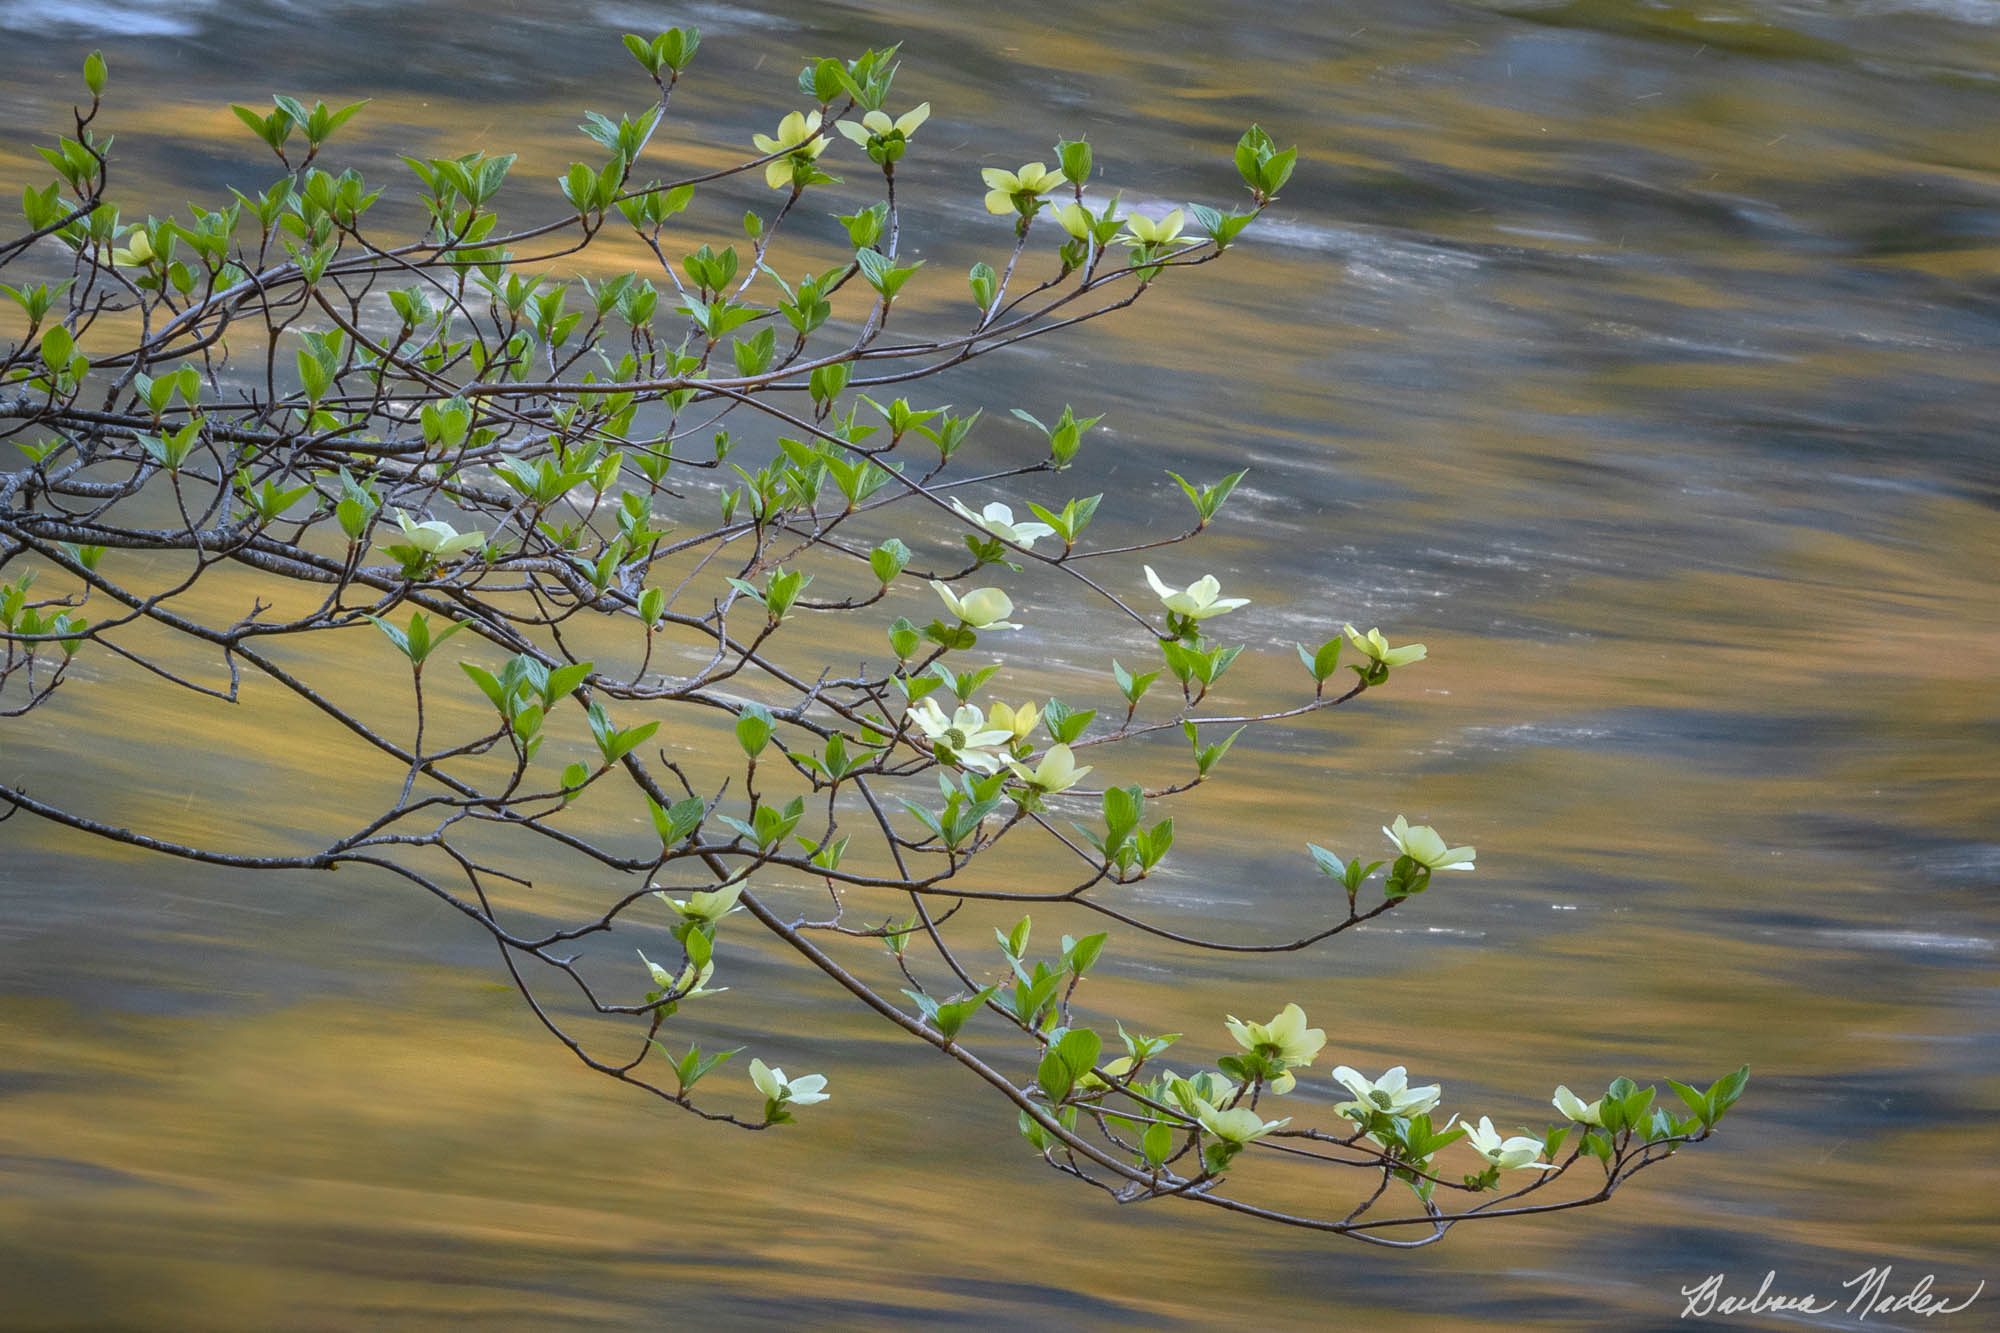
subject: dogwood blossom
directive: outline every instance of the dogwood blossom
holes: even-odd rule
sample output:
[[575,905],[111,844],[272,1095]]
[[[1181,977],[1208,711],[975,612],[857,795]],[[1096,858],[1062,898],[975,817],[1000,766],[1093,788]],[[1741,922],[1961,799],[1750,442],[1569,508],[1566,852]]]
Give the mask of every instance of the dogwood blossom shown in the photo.
[[1043,754],[1039,763],[1032,771],[1019,762],[1007,759],[1008,767],[1023,781],[1045,793],[1061,792],[1073,786],[1091,771],[1091,766],[1077,766],[1071,748],[1065,744],[1056,744]]
[[1323,1029],[1306,1027],[1306,1016],[1296,1003],[1289,1003],[1268,1023],[1246,1022],[1229,1015],[1226,1028],[1242,1048],[1283,1066],[1284,1072],[1271,1081],[1272,1092],[1281,1094],[1290,1092],[1297,1083],[1290,1070],[1310,1066],[1327,1040]]
[[1249,604],[1248,598],[1221,598],[1219,581],[1213,575],[1205,575],[1183,589],[1176,589],[1164,583],[1150,566],[1144,566],[1144,572],[1148,582],[1168,610],[1195,622]]
[[753,1058],[748,1071],[752,1082],[770,1103],[801,1105],[815,1104],[829,1099],[830,1094],[824,1092],[827,1081],[825,1075],[813,1074],[789,1080],[782,1069],[766,1065],[761,1059]]
[[818,158],[828,145],[826,139],[818,134],[822,122],[820,113],[816,110],[805,114],[795,111],[787,114],[780,122],[776,137],[753,133],[753,144],[761,154],[786,153],[766,164],[765,177],[768,186],[775,189],[789,188],[794,180],[794,163],[800,161],[810,162]]
[[449,523],[441,520],[415,521],[404,511],[397,510],[397,521],[406,540],[419,551],[438,559],[442,559],[483,546],[487,540],[485,532],[474,531],[461,534]]
[[948,716],[934,699],[924,698],[911,708],[908,715],[911,722],[934,746],[945,746],[961,766],[986,774],[997,772],[1003,757],[1000,752],[1013,741],[1013,730],[992,727],[978,706],[963,704]]
[[1426,645],[1419,643],[1392,648],[1378,628],[1371,628],[1364,636],[1351,624],[1345,624],[1344,630],[1349,641],[1366,656],[1385,667],[1396,667],[1422,660],[1427,656]]
[[656,895],[669,905],[674,911],[687,920],[711,924],[740,909],[737,903],[745,886],[739,883],[721,889],[694,892],[685,900],[671,898],[663,891],[656,891]]
[[148,231],[144,228],[133,228],[127,247],[115,248],[112,252],[112,262],[119,267],[143,267],[152,262],[156,257]]
[[1530,1168],[1545,1170],[1553,1169],[1553,1164],[1537,1161],[1544,1149],[1543,1140],[1525,1136],[1502,1138],[1488,1117],[1482,1115],[1477,1127],[1466,1121],[1466,1140],[1476,1153],[1490,1164],[1503,1170]]
[[1068,179],[1061,170],[1049,170],[1044,163],[1027,163],[1014,173],[993,167],[982,169],[982,177],[989,190],[984,201],[986,210],[993,214],[1003,214],[1017,210],[1017,200],[1038,197],[1062,186]]
[[1068,234],[1078,240],[1086,240],[1091,236],[1095,219],[1089,211],[1076,202],[1068,202],[1052,209],[1052,215]]
[[1020,625],[1005,619],[1014,610],[1011,600],[1003,590],[991,587],[972,590],[961,598],[941,581],[931,580],[930,585],[938,594],[952,614],[965,624],[975,629],[1019,629]]
[[1591,1125],[1601,1125],[1602,1099],[1586,1104],[1566,1086],[1559,1086],[1555,1091],[1552,1103],[1557,1110],[1571,1121]]
[[1197,1100],[1195,1110],[1197,1120],[1208,1133],[1225,1142],[1240,1147],[1246,1145],[1290,1124],[1290,1117],[1264,1122],[1256,1111],[1246,1108],[1220,1110],[1206,1101]]
[[1025,549],[1031,548],[1037,539],[1054,534],[1054,528],[1041,522],[1016,522],[1010,506],[999,502],[988,503],[981,511],[974,511],[955,498],[950,501],[953,509],[962,517],[996,537]]
[[1128,245],[1164,245],[1172,243],[1179,237],[1184,225],[1184,215],[1182,209],[1176,208],[1157,221],[1148,218],[1141,214],[1133,213],[1125,219],[1129,234],[1118,238]]
[[1391,826],[1384,827],[1383,832],[1402,854],[1430,870],[1473,871],[1476,849],[1470,846],[1447,847],[1443,838],[1432,827],[1409,824],[1404,816],[1399,814]]
[[1333,1071],[1334,1078],[1354,1094],[1355,1100],[1336,1105],[1334,1112],[1359,1123],[1375,1111],[1406,1117],[1423,1114],[1435,1108],[1441,1096],[1441,1085],[1408,1086],[1406,1067],[1400,1065],[1390,1068],[1378,1079],[1371,1080],[1353,1068],[1343,1065]]
[[1034,730],[1040,719],[1037,707],[1031,702],[1024,703],[1017,708],[997,701],[992,704],[989,714],[989,726],[995,729],[1009,730],[1017,741],[1025,739]]
[[722,993],[730,988],[708,988],[706,984],[714,973],[713,961],[702,964],[698,969],[691,961],[677,977],[652,961],[641,951],[635,950],[648,970],[656,986],[662,991],[673,993],[681,1000]]
[[931,106],[927,101],[893,121],[884,111],[870,110],[864,114],[859,125],[846,121],[838,122],[834,127],[846,137],[858,145],[866,147],[871,137],[880,139],[897,132],[908,140],[929,117]]

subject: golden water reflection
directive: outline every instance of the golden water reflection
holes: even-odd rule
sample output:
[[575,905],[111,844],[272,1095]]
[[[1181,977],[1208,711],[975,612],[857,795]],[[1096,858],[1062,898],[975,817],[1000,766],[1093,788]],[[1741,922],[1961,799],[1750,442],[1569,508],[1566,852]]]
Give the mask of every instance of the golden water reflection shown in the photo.
[[[1100,530],[1114,538],[1173,495],[1157,470],[1255,469],[1207,548],[1171,557],[1254,597],[1227,701],[1271,700],[1297,687],[1290,643],[1344,617],[1429,641],[1434,659],[1355,711],[1242,745],[1232,775],[1180,815],[1183,854],[1132,899],[1173,924],[1278,936],[1328,909],[1299,845],[1363,850],[1398,809],[1480,845],[1480,869],[1338,948],[1255,969],[1117,935],[1089,1004],[1217,1053],[1221,1015],[1301,1000],[1344,1061],[1445,1079],[1449,1107],[1536,1121],[1552,1084],[1757,1068],[1752,1093],[1722,1139],[1640,1180],[1619,1206],[1454,1236],[1443,1248],[1397,1257],[1155,1205],[1119,1210],[1042,1172],[977,1087],[745,937],[725,941],[736,984],[700,1035],[830,1073],[834,1098],[798,1126],[752,1139],[693,1126],[566,1062],[497,980],[491,953],[431,900],[360,875],[251,877],[84,844],[15,819],[0,841],[0,1322],[41,1326],[417,1326],[461,1316],[501,1325],[1051,1324],[1463,1327],[1664,1323],[1700,1275],[1777,1269],[1824,1289],[1876,1261],[1969,1290],[1993,1255],[1995,874],[2000,874],[2000,529],[1993,447],[2000,144],[2000,13],[1984,0],[1893,8],[1583,1],[1559,7],[1362,6],[1221,12],[1172,3],[1086,22],[1072,6],[987,8],[976,31],[945,6],[717,10],[672,148],[693,162],[766,126],[801,55],[909,35],[907,87],[939,110],[909,169],[913,237],[942,275],[990,252],[968,166],[1036,156],[1058,126],[1089,131],[1110,181],[1139,197],[1234,188],[1221,147],[1256,117],[1306,158],[1264,242],[1157,295],[1151,314],[970,372],[951,396],[990,408],[981,447],[1026,457],[1005,405],[1108,410],[1106,443],[1040,499],[1109,490]],[[40,178],[22,134],[52,124],[54,81],[101,43],[128,98],[112,114],[146,212],[261,176],[219,103],[278,87],[378,95],[352,142],[367,172],[390,177],[401,124],[430,126],[432,152],[519,148],[523,183],[560,171],[578,112],[636,100],[609,7],[560,23],[451,4],[388,10],[189,9],[184,33],[152,41],[67,27],[8,56],[32,72],[0,96],[0,185]],[[256,685],[244,710],[191,709],[100,657],[60,704],[8,730],[0,769],[97,816],[253,851],[294,847],[346,826],[393,782],[320,718]],[[1024,575],[1031,628],[1005,653],[1007,693],[1107,694],[1105,657],[1143,649],[1064,618]],[[607,888],[535,859],[514,910],[577,912]],[[336,692],[361,697],[394,673],[359,631],[321,660]],[[1322,1077],[1299,1095],[1321,1115],[1332,1100]],[[200,609],[241,614],[219,581]]]

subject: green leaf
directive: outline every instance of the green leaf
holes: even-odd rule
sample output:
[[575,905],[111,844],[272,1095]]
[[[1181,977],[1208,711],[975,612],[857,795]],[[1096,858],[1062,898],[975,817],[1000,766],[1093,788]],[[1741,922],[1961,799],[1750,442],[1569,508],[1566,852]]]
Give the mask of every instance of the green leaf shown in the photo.
[[1711,1108],[1713,1121],[1719,1121],[1724,1113],[1738,1100],[1747,1086],[1750,1070],[1747,1064],[1718,1081],[1707,1091],[1706,1098]]
[[1025,915],[1005,934],[1001,934],[996,927],[995,933],[1008,956],[1017,960],[1023,956],[1031,933],[1032,921],[1030,916]]
[[1094,719],[1096,710],[1073,710],[1052,697],[1044,710],[1043,717],[1044,725],[1059,744],[1071,744],[1080,738]]
[[1090,144],[1084,140],[1061,140],[1055,146],[1055,152],[1064,176],[1071,182],[1081,185],[1087,182],[1093,166],[1093,157]]
[[676,1057],[655,1039],[649,1039],[654,1047],[667,1057],[675,1072],[680,1092],[685,1095],[704,1077],[716,1067],[744,1049],[740,1047],[705,1055],[698,1045],[692,1045],[684,1055]]
[[508,713],[508,694],[499,681],[492,673],[474,663],[461,661],[460,665],[462,669],[494,706],[504,714]]
[[982,312],[993,307],[997,292],[997,274],[990,264],[979,262],[972,265],[968,275],[969,285],[973,302]]
[[1095,1067],[1102,1045],[1101,1037],[1089,1028],[1073,1028],[1064,1033],[1049,1049],[1060,1058],[1065,1067],[1072,1085]]
[[898,617],[890,626],[887,631],[891,647],[899,661],[908,661],[914,657],[922,642],[922,636],[913,623],[904,617]]
[[541,692],[546,703],[552,707],[556,700],[570,695],[583,683],[593,668],[593,662],[581,662],[567,665],[547,671]]
[[870,551],[869,563],[879,582],[885,585],[889,584],[906,568],[911,556],[910,548],[898,538],[890,537]]
[[1247,468],[1227,476],[1211,486],[1198,486],[1170,470],[1166,474],[1175,480],[1197,511],[1199,528],[1206,526],[1247,473]]
[[998,990],[998,986],[989,986],[971,996],[956,1000],[937,1004],[930,1017],[941,1034],[948,1038],[954,1038],[968,1020],[975,1015]]
[[767,707],[756,703],[749,703],[744,706],[735,724],[735,732],[740,746],[748,758],[756,759],[768,744],[775,729],[773,719]]
[[1665,1081],[1687,1107],[1698,1116],[1705,1117],[1708,1109],[1707,1100],[1704,1094],[1691,1086],[1669,1078]]
[[873,249],[863,249],[856,252],[855,261],[863,277],[882,297],[885,303],[892,302],[907,281],[925,261],[920,260],[913,264],[900,266]]
[[1100,956],[1108,938],[1106,933],[1101,932],[1086,936],[1079,940],[1070,941],[1065,936],[1064,955],[1064,965],[1069,972],[1080,978],[1093,966]]
[[1068,1065],[1052,1045],[1043,1054],[1037,1068],[1037,1084],[1052,1102],[1059,1103],[1066,1099],[1074,1087],[1075,1077]]
[[1310,653],[1303,644],[1296,645],[1299,657],[1312,675],[1316,683],[1322,684],[1337,668],[1344,636],[1335,635]]
[[1130,672],[1114,659],[1112,665],[1115,680],[1121,693],[1131,705],[1137,705],[1159,673],[1155,672],[1136,674]]
[[365,615],[416,667],[420,667],[434,648],[467,626],[468,622],[452,622],[441,632],[433,636],[428,619],[420,612],[413,612],[407,630],[400,630],[386,621],[373,615]]
[[647,800],[650,815],[664,849],[670,850],[686,840],[699,826],[706,812],[705,804],[699,797],[690,797],[663,808],[648,795]]
[[65,373],[75,354],[74,338],[66,327],[58,325],[47,330],[43,337],[40,350],[43,363],[52,374],[59,375]]

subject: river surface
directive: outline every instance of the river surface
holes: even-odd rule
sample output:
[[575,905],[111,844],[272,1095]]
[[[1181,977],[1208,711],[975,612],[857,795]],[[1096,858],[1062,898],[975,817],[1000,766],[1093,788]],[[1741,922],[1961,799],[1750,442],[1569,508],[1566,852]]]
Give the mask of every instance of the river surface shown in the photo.
[[[550,179],[587,146],[571,129],[583,110],[635,110],[647,91],[618,34],[692,21],[707,38],[662,149],[696,159],[775,124],[802,58],[904,40],[897,106],[927,96],[937,109],[908,162],[906,237],[955,298],[965,262],[1001,249],[973,168],[1041,158],[1059,133],[1089,135],[1108,183],[1135,200],[1232,199],[1231,143],[1249,120],[1302,147],[1295,180],[1231,260],[1167,284],[1138,311],[968,367],[941,397],[989,409],[982,448],[1032,456],[1006,406],[1108,414],[1076,484],[1108,491],[1102,535],[1141,531],[1149,507],[1180,503],[1160,472],[1253,471],[1205,547],[1171,553],[1169,576],[1212,570],[1255,600],[1229,626],[1250,645],[1227,697],[1248,704],[1295,686],[1291,642],[1344,618],[1428,643],[1432,658],[1354,708],[1252,740],[1184,813],[1175,859],[1145,900],[1170,923],[1275,935],[1324,907],[1301,844],[1365,850],[1398,810],[1479,847],[1479,869],[1329,950],[1246,966],[1114,934],[1101,996],[1221,1051],[1220,1017],[1300,1001],[1332,1034],[1329,1065],[1398,1062],[1504,1123],[1543,1119],[1549,1087],[1754,1068],[1751,1090],[1720,1138],[1641,1178],[1608,1207],[1456,1232],[1443,1246],[1402,1255],[1161,1204],[1123,1210],[1041,1169],[983,1090],[773,953],[745,957],[709,1031],[830,1074],[834,1099],[778,1134],[713,1132],[575,1067],[523,1014],[481,937],[410,888],[364,877],[253,877],[123,852],[16,818],[0,835],[0,1325],[170,1328],[517,1326],[1667,1327],[1704,1275],[1827,1294],[1871,1264],[1960,1293],[2000,1278],[2000,895],[2000,4],[1992,0],[1745,0],[1191,5],[158,3],[0,0],[0,199],[45,176],[27,145],[58,126],[86,50],[107,52],[128,217],[266,179],[226,104],[283,91],[374,102],[345,135],[344,158],[408,197],[393,152],[521,151],[517,176]],[[252,848],[301,846],[379,794],[339,744],[285,709],[220,716],[159,694],[100,655],[80,685],[7,734],[0,772],[109,820]],[[1007,652],[1054,683],[1103,667],[1101,645],[1052,605]],[[1932,1327],[1993,1327],[2000,1291]],[[336,669],[380,670],[379,645],[356,644]]]

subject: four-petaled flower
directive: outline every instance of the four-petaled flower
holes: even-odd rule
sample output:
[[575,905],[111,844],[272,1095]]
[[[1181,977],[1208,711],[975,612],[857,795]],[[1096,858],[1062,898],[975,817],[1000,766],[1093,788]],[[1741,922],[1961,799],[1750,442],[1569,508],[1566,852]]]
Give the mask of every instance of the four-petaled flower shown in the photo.
[[1157,222],[1135,212],[1125,219],[1128,234],[1120,238],[1126,245],[1141,246],[1160,246],[1173,243],[1180,235],[1184,225],[1183,211],[1176,207]]
[[1010,730],[1015,740],[1025,740],[1040,720],[1037,708],[1032,702],[1022,704],[1017,708],[997,701],[992,704],[989,714],[989,725],[996,729]]
[[1256,1111],[1246,1108],[1220,1110],[1208,1102],[1197,1099],[1195,1107],[1196,1117],[1203,1128],[1214,1137],[1237,1147],[1242,1147],[1279,1129],[1290,1123],[1290,1117],[1272,1121],[1263,1121]]
[[953,509],[962,517],[995,537],[1025,549],[1030,549],[1039,538],[1053,534],[1054,528],[1041,522],[1016,522],[1011,507],[1001,502],[989,502],[981,511],[974,511],[954,497],[950,502]]
[[1011,600],[1003,590],[991,587],[972,590],[961,598],[941,581],[931,580],[930,585],[938,594],[952,614],[965,624],[975,629],[1017,629],[1022,627],[1005,619],[1014,610]]
[[926,697],[909,710],[909,719],[933,745],[946,747],[961,766],[986,774],[997,773],[1002,757],[997,751],[1011,744],[1014,737],[1012,729],[999,729],[991,725],[977,706],[966,703],[947,716],[935,701]]
[[1150,566],[1144,566],[1147,581],[1167,609],[1194,622],[1250,604],[1248,598],[1220,598],[1220,583],[1213,575],[1205,575],[1183,589],[1176,589],[1164,583]]
[[1014,172],[996,168],[982,168],[982,177],[988,188],[984,203],[989,214],[1004,214],[1019,209],[1025,212],[1032,211],[1039,197],[1067,183],[1067,178],[1061,170],[1049,170],[1044,163],[1029,163]]
[[405,511],[397,510],[397,519],[403,534],[412,547],[436,559],[444,559],[485,545],[487,535],[479,530],[461,534],[449,523],[439,520],[416,522]]
[[871,110],[865,113],[858,125],[850,121],[837,121],[835,128],[852,142],[872,152],[895,144],[899,157],[901,143],[906,142],[930,116],[930,103],[926,102],[893,120],[882,110]]
[[656,986],[660,991],[674,994],[677,1001],[722,993],[729,988],[708,988],[706,984],[713,975],[714,965],[712,961],[703,964],[698,968],[690,961],[677,977],[652,961],[641,951],[636,951],[647,968]]
[[1363,636],[1352,624],[1343,627],[1347,637],[1357,649],[1373,661],[1385,667],[1396,667],[1422,660],[1426,657],[1427,650],[1425,644],[1417,643],[1392,648],[1378,628],[1372,628]]
[[134,228],[127,246],[112,250],[112,262],[118,267],[143,267],[151,263],[156,257],[148,231],[143,228]]
[[1069,202],[1053,208],[1052,215],[1069,235],[1078,240],[1088,240],[1094,231],[1095,217],[1079,203]]
[[761,154],[785,153],[766,165],[765,178],[769,187],[783,190],[795,181],[794,166],[799,163],[809,164],[822,154],[828,143],[820,133],[822,115],[816,110],[810,113],[790,112],[780,122],[776,137],[753,133],[753,144]]
[[1555,1090],[1552,1105],[1570,1121],[1591,1125],[1601,1125],[1602,1099],[1586,1104],[1566,1086],[1560,1086]]
[[749,1067],[749,1075],[757,1089],[773,1104],[809,1105],[828,1100],[830,1095],[822,1091],[828,1081],[824,1075],[814,1074],[789,1080],[781,1068],[769,1067],[760,1059],[754,1057]]
[[745,887],[739,883],[721,889],[694,892],[686,900],[670,898],[664,891],[656,891],[656,895],[669,905],[674,911],[687,920],[712,925],[727,915],[739,910],[738,901]]
[[1354,1094],[1355,1100],[1336,1105],[1334,1112],[1358,1123],[1364,1122],[1372,1112],[1378,1111],[1394,1116],[1410,1117],[1426,1113],[1436,1107],[1441,1095],[1441,1085],[1408,1086],[1406,1067],[1398,1065],[1389,1069],[1378,1079],[1371,1080],[1351,1067],[1341,1065],[1333,1071],[1334,1078]]
[[1476,1153],[1490,1164],[1503,1170],[1530,1168],[1545,1170],[1553,1169],[1553,1164],[1539,1161],[1545,1146],[1541,1139],[1524,1136],[1502,1138],[1488,1117],[1482,1115],[1477,1127],[1466,1121],[1466,1140]]
[[1327,1040],[1323,1029],[1306,1027],[1306,1015],[1297,1003],[1288,1003],[1280,1013],[1267,1023],[1246,1022],[1229,1015],[1225,1025],[1241,1047],[1281,1066],[1284,1071],[1271,1082],[1272,1091],[1281,1095],[1291,1091],[1297,1081],[1290,1069],[1309,1067]]
[[1409,824],[1404,816],[1398,815],[1391,826],[1382,830],[1402,854],[1429,870],[1473,871],[1476,849],[1470,846],[1447,847],[1445,841],[1432,827]]
[[1037,767],[1032,770],[1012,759],[1007,760],[1008,767],[1023,781],[1044,793],[1061,792],[1073,786],[1091,771],[1091,766],[1077,766],[1072,750],[1065,744],[1056,744],[1043,754]]

